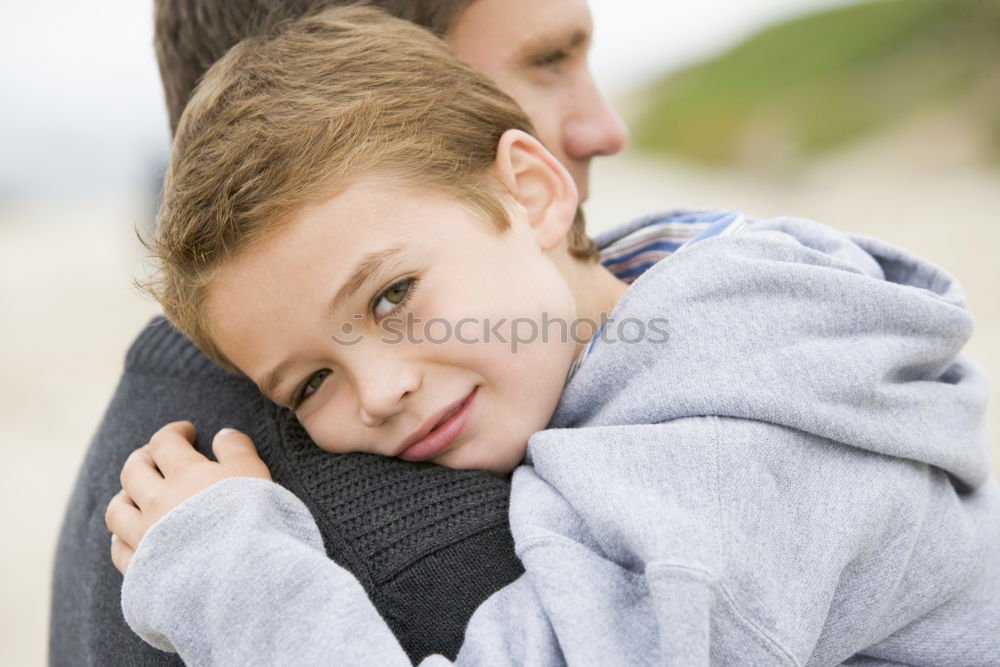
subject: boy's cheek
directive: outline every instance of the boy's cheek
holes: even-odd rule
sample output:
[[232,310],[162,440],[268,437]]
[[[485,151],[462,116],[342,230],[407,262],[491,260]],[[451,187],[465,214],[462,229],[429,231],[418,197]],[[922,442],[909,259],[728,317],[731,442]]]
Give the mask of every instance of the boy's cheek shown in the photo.
[[347,443],[356,442],[356,439],[351,437],[352,428],[346,414],[338,414],[336,410],[325,401],[320,406],[317,400],[317,406],[308,413],[299,413],[298,419],[313,441],[322,449],[328,452],[339,454],[363,451],[359,448],[351,448]]

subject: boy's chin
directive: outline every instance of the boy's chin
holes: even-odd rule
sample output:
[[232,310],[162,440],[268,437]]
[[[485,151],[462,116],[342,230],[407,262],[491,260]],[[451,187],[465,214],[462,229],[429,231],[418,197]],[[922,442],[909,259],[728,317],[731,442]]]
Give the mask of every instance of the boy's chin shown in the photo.
[[507,476],[523,462],[524,449],[523,447],[517,456],[513,455],[506,457],[489,457],[461,456],[462,452],[456,452],[454,457],[445,456],[434,462],[439,465],[458,470],[479,470],[502,476]]

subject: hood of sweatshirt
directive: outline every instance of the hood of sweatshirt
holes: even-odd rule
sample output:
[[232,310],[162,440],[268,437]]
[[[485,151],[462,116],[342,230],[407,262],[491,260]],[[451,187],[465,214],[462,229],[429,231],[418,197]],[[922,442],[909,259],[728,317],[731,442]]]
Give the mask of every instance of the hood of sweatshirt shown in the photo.
[[[984,374],[960,353],[974,328],[959,281],[929,262],[881,241],[842,233],[809,221],[784,218],[750,223],[741,233],[703,240],[651,266],[630,286],[593,344],[589,355],[569,381],[549,428],[657,423],[698,416],[730,417],[778,424],[879,454],[927,463],[947,471],[957,484],[975,488],[990,478],[989,444],[983,418],[989,389]],[[612,233],[599,240],[602,247],[616,240]]]

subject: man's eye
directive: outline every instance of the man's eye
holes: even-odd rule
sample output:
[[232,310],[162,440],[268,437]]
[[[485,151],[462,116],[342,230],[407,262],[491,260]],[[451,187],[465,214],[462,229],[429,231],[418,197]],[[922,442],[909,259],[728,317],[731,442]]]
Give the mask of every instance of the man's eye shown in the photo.
[[569,52],[565,50],[559,50],[547,53],[535,59],[534,64],[538,67],[555,68],[569,58]]
[[292,402],[292,408],[297,409],[310,397],[319,389],[323,382],[330,373],[330,369],[324,369],[314,373],[299,387],[294,396]]
[[376,319],[381,319],[393,314],[398,309],[403,306],[411,295],[413,290],[415,280],[411,277],[397,281],[375,296],[372,302],[371,311]]

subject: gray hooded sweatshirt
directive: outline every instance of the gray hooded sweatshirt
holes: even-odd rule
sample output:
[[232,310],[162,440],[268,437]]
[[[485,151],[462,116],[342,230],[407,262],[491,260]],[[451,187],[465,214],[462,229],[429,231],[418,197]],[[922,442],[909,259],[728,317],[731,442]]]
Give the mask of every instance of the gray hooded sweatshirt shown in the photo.
[[[989,389],[982,373],[959,354],[973,329],[960,284],[939,268],[884,243],[791,218],[751,223],[743,233],[704,240],[651,266],[630,286],[612,317],[623,340],[598,339],[568,383],[548,429],[531,436],[526,462],[512,476],[510,523],[525,574],[484,602],[469,623],[456,664],[577,665],[1000,665],[1000,489],[991,475],[983,415]],[[141,637],[195,665],[409,665],[405,654],[352,575],[327,559],[319,533],[303,504],[281,487],[261,480],[233,479],[219,483],[182,504],[150,529],[132,560],[121,594],[125,618]],[[638,339],[637,327],[657,320],[656,333]],[[447,664],[435,655],[422,664]]]

